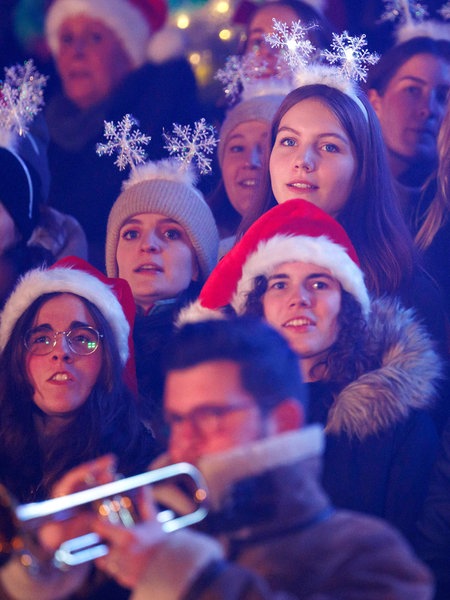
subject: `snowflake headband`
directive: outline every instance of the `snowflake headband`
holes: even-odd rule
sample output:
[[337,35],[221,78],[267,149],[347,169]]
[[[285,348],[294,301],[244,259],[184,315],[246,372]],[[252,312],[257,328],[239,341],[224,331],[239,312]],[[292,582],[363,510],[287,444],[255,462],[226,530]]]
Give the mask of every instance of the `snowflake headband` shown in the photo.
[[[237,100],[246,100],[265,95],[286,95],[293,89],[292,76],[292,70],[289,61],[278,61],[276,67],[277,73],[267,77],[267,62],[259,58],[256,52],[251,52],[241,56],[232,56],[228,58],[224,69],[219,69],[215,77],[224,85],[225,96],[233,103]],[[299,20],[294,23],[292,36],[295,41],[296,47],[300,49],[299,56],[311,58],[316,49],[307,36],[309,31],[318,27],[317,23],[304,24]]]
[[257,97],[269,95],[277,95],[286,96],[292,89],[291,74],[284,68],[284,72],[280,70],[278,74],[270,77],[265,76],[267,65],[264,61],[260,61],[257,57],[256,53],[252,52],[242,56],[233,55],[228,57],[224,68],[217,71],[215,78],[223,84],[225,96],[229,101],[232,106],[241,101],[249,100]]
[[358,95],[357,82],[366,81],[368,65],[373,65],[380,59],[376,53],[370,53],[366,48],[367,44],[365,35],[358,36],[351,36],[345,31],[340,35],[333,33],[333,39],[330,49],[321,51],[318,56],[310,41],[305,39],[307,30],[299,21],[293,22],[291,26],[273,19],[274,25],[272,34],[267,34],[265,38],[272,48],[280,49],[279,63],[286,65],[291,69],[294,86],[298,87],[320,83],[338,89],[352,98],[362,111],[366,119],[368,119],[367,110]]
[[189,185],[194,185],[196,177],[191,163],[195,163],[200,173],[205,174],[211,172],[211,157],[218,142],[213,126],[206,124],[205,119],[195,122],[193,127],[186,125],[173,124],[173,134],[169,135],[164,132],[163,136],[166,142],[165,148],[173,158],[152,162],[146,162],[147,155],[143,147],[150,142],[151,137],[144,134],[137,128],[138,123],[132,115],[126,114],[122,120],[116,123],[105,121],[105,136],[108,142],[97,145],[96,151],[99,156],[118,154],[115,163],[120,170],[124,170],[127,166],[131,167],[132,172],[128,181],[123,184],[124,188],[139,181],[150,179],[165,178],[181,181]]
[[[379,22],[384,22],[389,21],[397,23],[395,34],[396,42],[401,43],[405,42],[415,37],[427,37],[438,40],[441,39],[450,40],[450,28],[449,24],[433,19],[427,19],[429,13],[426,5],[416,0],[384,0],[385,10],[381,16]],[[438,12],[442,17],[444,21],[450,20],[450,1],[447,1]]]
[[5,78],[0,84],[0,145],[14,148],[16,135],[23,137],[28,134],[29,126],[44,104],[43,93],[47,78],[39,73],[34,66],[33,60],[29,59],[22,65],[16,65],[5,69]]
[[[36,209],[35,195],[36,195],[28,166],[21,154],[19,138],[25,138],[28,134],[33,154],[39,155],[39,149],[35,141],[29,132],[29,127],[36,116],[44,105],[43,90],[48,79],[37,71],[31,59],[21,64],[6,68],[4,80],[0,82],[0,146],[8,150],[20,164],[28,183],[27,206],[27,226],[32,222]],[[20,211],[16,210],[20,203],[18,197],[14,197],[15,208],[9,206],[8,211],[13,214],[17,225]],[[4,204],[7,198],[2,198]]]

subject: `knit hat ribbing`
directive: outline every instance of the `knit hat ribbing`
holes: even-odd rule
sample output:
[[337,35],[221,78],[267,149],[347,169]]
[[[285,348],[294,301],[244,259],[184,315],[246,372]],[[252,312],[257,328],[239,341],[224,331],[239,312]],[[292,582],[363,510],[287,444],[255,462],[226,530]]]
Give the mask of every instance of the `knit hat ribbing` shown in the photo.
[[[69,257],[47,269],[35,269],[27,273],[21,278],[7,301],[1,314],[0,325],[0,352],[4,349],[18,320],[31,304],[42,295],[57,292],[74,294],[87,299],[97,307],[111,326],[117,345],[122,364],[125,365],[129,356],[129,340],[130,326],[121,304],[112,289],[112,285],[107,285],[91,273],[79,269],[76,265],[88,264],[75,257]],[[61,264],[67,265],[73,262],[74,268],[67,266],[57,266]],[[91,266],[87,265],[90,270],[94,270]]]
[[164,0],[54,0],[50,6],[46,16],[46,34],[48,43],[54,56],[58,53],[59,45],[59,29],[65,20],[79,14],[84,14],[103,23],[113,31],[122,43],[125,50],[130,58],[134,68],[141,66],[146,60],[148,44],[152,33],[158,30],[163,26],[167,16],[167,6]]
[[284,97],[284,95],[268,94],[244,100],[230,109],[221,127],[220,134],[220,140],[218,146],[218,159],[220,167],[222,168],[225,149],[228,138],[233,131],[239,124],[249,121],[262,121],[271,124],[274,116]]
[[123,185],[123,190],[110,211],[107,227],[106,252],[106,271],[110,277],[118,277],[116,257],[120,229],[128,219],[137,214],[145,213],[162,214],[174,220],[184,228],[194,249],[200,268],[201,281],[205,281],[217,262],[219,237],[214,218],[200,191],[195,188],[187,179],[181,181],[177,165],[176,170],[168,168],[175,163],[169,159],[135,168],[135,174]]
[[210,313],[231,304],[238,314],[243,314],[248,294],[253,290],[255,278],[262,275],[268,276],[276,266],[285,262],[301,261],[311,263],[329,269],[331,273],[341,284],[344,290],[352,294],[362,307],[363,314],[367,315],[370,310],[370,301],[357,255],[350,240],[342,227],[331,217],[313,204],[303,200],[290,200],[268,211],[253,224],[242,238],[218,264],[205,284],[197,301],[181,313],[179,321],[184,322],[218,316]]

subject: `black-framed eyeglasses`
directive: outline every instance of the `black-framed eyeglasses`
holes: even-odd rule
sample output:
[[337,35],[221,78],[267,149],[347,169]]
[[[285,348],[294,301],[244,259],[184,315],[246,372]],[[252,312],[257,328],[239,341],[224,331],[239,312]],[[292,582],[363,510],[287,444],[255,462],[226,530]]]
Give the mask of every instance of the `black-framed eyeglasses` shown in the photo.
[[103,336],[99,331],[90,326],[79,326],[67,331],[55,331],[37,327],[28,331],[25,336],[24,341],[24,345],[31,354],[38,355],[44,355],[49,354],[56,345],[57,335],[64,335],[70,350],[74,353],[80,355],[89,355],[95,352],[99,346],[100,340]]
[[222,426],[224,418],[234,412],[248,410],[255,407],[250,404],[232,404],[230,405],[206,405],[200,406],[187,413],[183,414],[170,412],[166,412],[165,419],[168,425],[172,428],[188,422],[199,432],[203,435],[210,435],[220,430]]

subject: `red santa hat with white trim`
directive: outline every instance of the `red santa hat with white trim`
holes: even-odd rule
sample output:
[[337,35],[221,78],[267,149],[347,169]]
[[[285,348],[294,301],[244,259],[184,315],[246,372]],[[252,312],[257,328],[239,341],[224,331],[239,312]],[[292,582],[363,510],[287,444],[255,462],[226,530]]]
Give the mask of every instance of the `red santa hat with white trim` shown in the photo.
[[45,24],[47,41],[53,54],[57,56],[59,48],[59,30],[65,20],[78,15],[84,15],[101,22],[113,31],[122,44],[129,57],[134,68],[138,67],[146,62],[148,45],[152,34],[162,28],[167,18],[168,10],[166,0],[53,0],[47,12]]
[[22,315],[36,299],[43,295],[57,292],[74,294],[83,297],[95,305],[109,323],[114,337],[121,362],[124,367],[124,380],[133,392],[137,392],[134,351],[132,336],[135,314],[135,305],[131,290],[127,282],[119,278],[109,278],[81,258],[70,256],[61,259],[48,268],[33,269],[22,276],[6,303],[0,317],[0,351],[3,351],[18,321]]
[[343,289],[352,295],[359,303],[365,316],[370,313],[370,300],[356,252],[348,236],[342,226],[326,213],[311,203],[303,200],[290,200],[273,208],[263,215],[253,224],[242,238],[218,264],[211,274],[203,287],[198,300],[182,311],[179,317],[179,323],[210,318],[220,318],[224,315],[222,309],[231,305],[239,316],[244,313],[248,294],[252,291],[256,277],[270,275],[276,266],[283,263],[298,261],[310,263],[329,269],[331,273],[340,283]]

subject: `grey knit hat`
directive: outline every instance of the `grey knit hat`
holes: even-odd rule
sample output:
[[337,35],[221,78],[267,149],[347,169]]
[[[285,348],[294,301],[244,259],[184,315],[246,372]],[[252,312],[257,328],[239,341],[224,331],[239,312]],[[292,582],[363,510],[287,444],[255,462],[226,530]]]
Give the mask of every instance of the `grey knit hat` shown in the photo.
[[242,101],[229,110],[220,130],[220,140],[218,146],[218,158],[220,167],[222,168],[225,149],[228,138],[233,131],[239,124],[249,121],[261,121],[271,123],[277,110],[285,96],[276,94],[269,94],[255,97]]
[[194,172],[190,169],[186,170],[180,169],[180,162],[173,159],[166,159],[156,162],[151,162],[134,169],[129,179],[124,182],[121,193],[110,211],[107,227],[106,252],[106,270],[109,277],[118,277],[118,268],[116,254],[119,238],[119,231],[126,221],[134,215],[142,213],[162,214],[176,221],[185,229],[196,254],[200,269],[201,282],[204,282],[216,264],[217,260],[219,238],[216,224],[212,213],[201,193],[194,185]]

